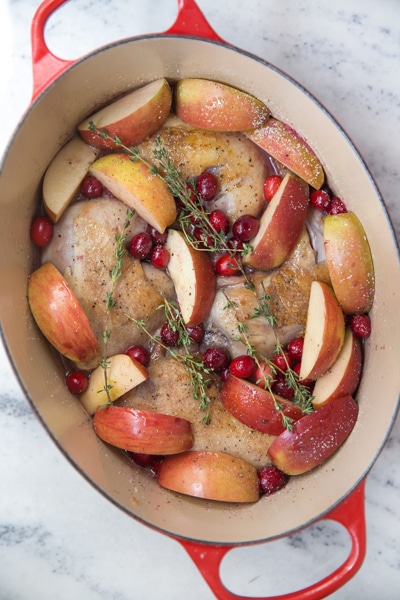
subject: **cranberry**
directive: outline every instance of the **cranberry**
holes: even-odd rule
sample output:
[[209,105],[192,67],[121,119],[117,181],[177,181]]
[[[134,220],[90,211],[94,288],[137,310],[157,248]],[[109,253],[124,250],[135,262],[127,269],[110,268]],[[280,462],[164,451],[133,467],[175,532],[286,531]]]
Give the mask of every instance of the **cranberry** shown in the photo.
[[293,360],[291,356],[288,352],[283,352],[285,353],[279,353],[274,356],[272,361],[275,366],[282,372],[286,372],[292,365],[293,364]]
[[264,183],[263,188],[264,198],[269,202],[273,197],[277,191],[282,181],[282,177],[278,175],[272,175],[267,177]]
[[170,327],[168,323],[166,323],[162,326],[161,331],[161,340],[166,346],[170,347],[177,346],[178,344],[179,339],[179,335],[178,331],[175,330]]
[[[313,387],[315,383],[315,381],[311,379],[306,379],[298,381],[300,384],[305,386],[308,387]],[[299,378],[301,367],[301,363],[299,362],[294,365],[292,369],[297,375]]]
[[350,321],[350,327],[355,336],[362,339],[370,337],[371,331],[371,320],[367,314],[359,314],[351,316]]
[[128,454],[133,461],[138,465],[142,467],[147,467],[152,466],[155,461],[157,457],[155,455],[151,455],[149,454],[132,452],[128,451]]
[[50,243],[53,235],[53,229],[54,227],[52,221],[48,217],[44,216],[38,216],[33,219],[31,224],[30,233],[31,238],[35,245],[39,247],[43,247]]
[[160,245],[155,245],[150,254],[150,260],[152,265],[157,268],[161,269],[165,269],[168,264],[170,256],[168,250],[164,246]]
[[334,197],[333,197],[330,204],[329,209],[328,211],[330,215],[334,215],[344,213],[348,212],[347,211],[346,205],[344,203],[340,198]]
[[195,228],[193,232],[195,239],[200,242],[200,246],[203,248],[210,248],[214,247],[215,243],[215,241],[212,235],[206,232],[200,227],[195,227]]
[[154,244],[157,245],[164,245],[166,241],[168,236],[168,232],[161,233],[154,228],[153,226],[149,225],[147,227],[147,233],[149,233]]
[[289,479],[287,475],[275,466],[269,465],[264,467],[258,472],[259,488],[262,494],[267,496],[272,494],[276,492],[280,489],[284,487]]
[[234,223],[232,227],[232,232],[234,237],[244,242],[249,241],[254,238],[257,233],[259,229],[260,224],[258,219],[251,215],[241,215]]
[[239,251],[243,250],[244,246],[242,241],[235,238],[232,238],[228,240],[227,245],[228,249]]
[[230,372],[229,367],[224,369],[220,372],[220,376],[223,383],[224,382],[226,381],[228,377]]
[[220,346],[214,346],[216,347],[211,347],[206,350],[203,355],[203,362],[205,367],[211,369],[215,371],[222,371],[229,367],[230,358],[227,351],[224,347]]
[[196,188],[197,192],[201,198],[205,201],[210,201],[214,199],[218,191],[218,181],[214,175],[210,172],[206,171],[200,174],[196,181]]
[[297,361],[301,361],[303,351],[304,343],[304,338],[300,337],[299,337],[290,341],[287,347],[287,350],[292,359],[297,362]]
[[310,201],[312,206],[317,209],[321,211],[328,211],[329,207],[330,207],[331,199],[328,193],[324,190],[314,190],[310,196]]
[[216,263],[215,268],[218,275],[223,276],[232,276],[237,275],[240,271],[240,266],[239,259],[234,256],[230,254],[225,254],[219,258]]
[[187,325],[186,328],[188,334],[191,340],[196,343],[200,343],[202,340],[204,336],[204,327],[201,325]]
[[257,368],[254,374],[254,380],[258,386],[264,389],[268,387],[267,382],[268,382],[272,385],[275,380],[275,374],[272,368],[269,364],[265,362],[261,362]]
[[255,361],[251,356],[247,355],[236,356],[230,363],[229,368],[230,373],[235,376],[241,378],[248,378],[254,374],[257,368],[257,365]]
[[148,350],[144,347],[139,345],[135,346],[129,346],[125,352],[129,357],[137,361],[144,366],[148,366],[150,359],[150,354]]
[[129,244],[129,250],[132,256],[137,259],[142,260],[148,257],[153,247],[153,242],[150,234],[146,232],[140,232],[134,236],[131,240]]
[[66,378],[66,385],[69,391],[73,394],[81,394],[87,389],[89,380],[88,376],[82,371],[77,370],[69,373]]
[[209,215],[209,222],[212,228],[218,233],[222,234],[227,235],[230,227],[228,218],[224,212],[220,210],[213,210]]
[[288,384],[284,376],[280,377],[279,376],[277,380],[274,384],[272,390],[273,388],[273,393],[274,393],[285,399],[290,400],[294,397],[294,390]]
[[83,180],[80,187],[80,191],[83,196],[88,199],[92,199],[97,198],[101,196],[103,192],[103,187],[100,181],[96,177],[89,175]]

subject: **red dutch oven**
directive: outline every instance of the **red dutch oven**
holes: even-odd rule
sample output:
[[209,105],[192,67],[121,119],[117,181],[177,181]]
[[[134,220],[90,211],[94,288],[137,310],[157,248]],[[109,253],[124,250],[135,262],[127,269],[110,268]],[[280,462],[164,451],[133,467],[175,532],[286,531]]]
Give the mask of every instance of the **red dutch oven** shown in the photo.
[[[76,61],[64,61],[54,56],[45,44],[44,31],[47,19],[66,0],[45,0],[36,13],[32,25],[34,92],[32,102],[10,144],[3,162],[0,183],[2,221],[0,241],[0,306],[3,339],[19,381],[32,407],[61,451],[91,484],[130,516],[178,541],[189,553],[217,598],[224,600],[238,598],[222,584],[219,567],[223,558],[232,547],[270,541],[293,533],[322,518],[333,519],[345,526],[351,537],[351,551],[344,563],[326,578],[303,590],[279,596],[281,600],[291,598],[314,600],[326,597],[348,581],[362,565],[366,548],[364,508],[364,484],[366,475],[383,447],[397,413],[400,378],[397,361],[400,354],[400,274],[398,248],[383,201],[371,176],[353,145],[329,113],[297,83],[268,63],[224,42],[212,29],[193,0],[178,0],[178,18],[166,33],[131,38],[103,47]],[[118,452],[111,451],[94,434],[90,419],[81,406],[67,391],[64,384],[64,372],[53,351],[41,336],[32,320],[26,300],[27,278],[39,258],[29,239],[30,222],[40,199],[41,182],[45,169],[58,150],[73,134],[76,124],[119,93],[164,76],[172,81],[191,76],[220,80],[246,90],[265,102],[275,116],[295,127],[308,141],[320,157],[333,190],[362,221],[370,243],[376,269],[376,299],[372,310],[373,332],[365,346],[364,376],[357,395],[360,410],[358,421],[349,439],[326,463],[309,473],[292,479],[284,489],[264,502],[242,506],[185,498],[162,489],[140,467],[132,478],[132,466],[125,464]],[[15,238],[20,244],[15,252]]]

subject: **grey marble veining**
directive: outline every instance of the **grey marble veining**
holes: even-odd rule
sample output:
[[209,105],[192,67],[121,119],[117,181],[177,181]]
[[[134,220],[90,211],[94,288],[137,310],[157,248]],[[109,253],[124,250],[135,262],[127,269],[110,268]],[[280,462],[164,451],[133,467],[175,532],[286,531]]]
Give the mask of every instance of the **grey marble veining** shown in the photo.
[[[134,600],[175,599],[211,600],[212,594],[179,544],[127,517],[100,495],[65,461],[33,414],[18,385],[4,351],[0,349],[0,600],[71,600]],[[295,2],[270,0],[257,0],[222,2],[199,0],[199,6],[222,38],[273,63],[309,89],[340,122],[364,158],[383,195],[397,232],[400,236],[400,204],[398,200],[400,144],[400,5],[397,0],[328,0]],[[309,584],[336,568],[349,550],[348,535],[341,526],[328,522],[321,522],[278,542],[234,550],[223,563],[222,577],[236,593],[256,595],[282,594]],[[400,422],[398,418],[385,447],[366,479],[366,505],[368,547],[365,562],[354,578],[331,597],[339,600],[400,599]],[[65,58],[77,57],[103,44],[132,35],[165,30],[175,18],[175,1],[103,0],[72,0],[52,17],[47,30],[48,43],[54,52]],[[2,34],[0,41],[0,152],[4,149],[29,102],[32,86],[29,33],[30,23],[39,0],[3,1],[0,7]]]

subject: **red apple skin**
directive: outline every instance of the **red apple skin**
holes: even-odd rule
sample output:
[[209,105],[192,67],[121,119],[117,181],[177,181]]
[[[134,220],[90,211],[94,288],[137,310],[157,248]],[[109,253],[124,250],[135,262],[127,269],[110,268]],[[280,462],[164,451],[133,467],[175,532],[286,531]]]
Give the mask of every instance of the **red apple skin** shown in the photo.
[[350,328],[347,328],[344,343],[341,352],[332,367],[316,381],[313,391],[313,407],[317,408],[329,402],[335,398],[353,394],[357,388],[361,377],[363,360],[360,341],[352,332]]
[[253,251],[244,257],[243,263],[253,268],[268,271],[278,267],[288,259],[298,240],[304,226],[307,214],[309,197],[308,192],[308,186],[292,175],[286,174],[278,190],[260,219],[260,228],[254,239],[250,241]]
[[164,414],[135,409],[127,407],[110,406],[97,410],[93,418],[93,427],[98,437],[109,444],[128,451],[156,455],[165,455],[188,451],[193,445],[193,437],[190,422],[184,419]]
[[257,471],[254,466],[241,459],[222,452],[200,451],[192,451],[168,457],[162,461],[157,471],[157,481],[159,485],[168,489],[188,495],[211,500],[239,503],[251,503],[259,500],[259,492]]
[[62,355],[78,364],[92,360],[98,353],[98,344],[91,325],[81,305],[67,282],[62,275],[52,263],[46,262],[31,274],[28,283],[28,302],[34,318],[40,330],[48,340]]
[[178,81],[175,90],[176,112],[177,116],[194,127],[215,131],[240,132],[260,127],[268,121],[270,114],[268,108],[258,99],[238,89],[225,84],[210,80],[190,78]]
[[211,258],[208,253],[197,250],[185,241],[183,233],[170,229],[165,247],[170,255],[168,270],[175,287],[183,318],[187,325],[197,325],[201,323],[208,317],[215,298],[216,290],[216,276]]
[[291,431],[286,430],[275,439],[268,450],[268,455],[274,465],[289,475],[299,475],[309,471],[319,465],[335,452],[349,436],[356,422],[358,414],[358,406],[351,396],[347,395],[333,400],[295,422]]
[[[167,118],[170,111],[172,100],[172,92],[166,79],[160,79],[144,86],[111,103],[81,123],[78,127],[78,132],[86,143],[96,148],[114,150],[121,147],[108,138],[104,138],[96,131],[89,130],[89,122],[93,122],[99,130],[106,130],[111,138],[118,137],[123,145],[130,147],[138,145],[157,131]],[[126,104],[125,110],[118,109],[122,102]]]
[[254,384],[247,380],[236,377],[230,373],[229,374],[220,391],[220,398],[222,403],[229,412],[237,419],[244,424],[263,433],[271,435],[279,435],[285,428],[282,424],[282,419],[280,414],[275,407],[274,398],[282,407],[284,415],[296,421],[301,418],[303,414],[300,408],[291,402],[276,395],[273,396],[270,392]]
[[276,119],[271,118],[264,127],[258,128],[246,134],[251,140],[267,152],[271,156],[280,162],[290,170],[305,181],[315,189],[320,189],[324,182],[324,173],[323,168],[318,158],[314,152],[295,130],[286,124]]
[[374,264],[369,244],[363,227],[357,216],[350,211],[336,215],[327,215],[324,220],[324,241],[326,260],[332,285],[339,303],[346,314],[366,313],[371,310],[374,298],[375,287]]

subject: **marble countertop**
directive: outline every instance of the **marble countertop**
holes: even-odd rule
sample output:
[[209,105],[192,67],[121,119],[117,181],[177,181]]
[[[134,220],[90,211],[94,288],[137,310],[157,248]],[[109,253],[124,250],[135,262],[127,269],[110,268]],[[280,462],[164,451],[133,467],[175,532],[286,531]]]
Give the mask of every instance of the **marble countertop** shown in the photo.
[[[194,600],[209,600],[214,597],[180,544],[130,519],[95,491],[65,460],[32,413],[17,383],[4,350],[0,349],[0,600],[71,600],[142,600],[190,598]],[[197,2],[221,38],[272,62],[302,83],[329,109],[346,130],[365,159],[385,199],[396,230],[400,235],[399,174],[400,140],[400,6],[397,0],[304,0],[300,3],[265,0],[218,2],[210,0]],[[262,596],[287,593],[309,584],[333,570],[348,553],[348,535],[339,527],[325,521],[283,540],[231,552],[223,566],[224,579],[236,593]],[[398,418],[385,446],[366,480],[366,508],[368,547],[365,562],[353,579],[330,597],[337,599],[398,600],[400,592],[400,468],[400,422]],[[164,30],[175,20],[176,0],[72,0],[50,21],[46,37],[53,52],[65,58],[76,58],[102,44],[133,35]],[[0,11],[2,30],[0,41],[0,153],[4,148],[30,100],[32,85],[30,54],[30,23],[40,0],[2,0]]]

